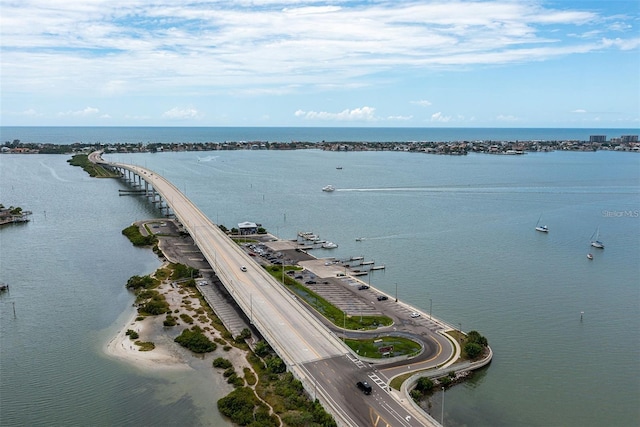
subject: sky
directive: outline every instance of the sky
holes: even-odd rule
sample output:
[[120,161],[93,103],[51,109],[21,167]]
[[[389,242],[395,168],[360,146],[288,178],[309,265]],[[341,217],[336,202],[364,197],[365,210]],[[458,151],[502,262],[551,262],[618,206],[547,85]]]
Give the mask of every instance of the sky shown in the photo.
[[467,0],[439,1],[209,0],[0,0],[0,124],[4,126],[202,126],[517,127],[640,128],[640,2],[636,0]]

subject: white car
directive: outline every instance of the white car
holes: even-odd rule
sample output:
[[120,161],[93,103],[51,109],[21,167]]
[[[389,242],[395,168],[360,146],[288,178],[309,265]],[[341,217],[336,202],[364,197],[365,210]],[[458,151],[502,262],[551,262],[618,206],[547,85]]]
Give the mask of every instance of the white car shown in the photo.
[[410,316],[412,318],[416,318],[420,317],[420,314],[416,312],[412,312]]
[[247,270],[246,266],[241,266],[241,271],[246,272]]

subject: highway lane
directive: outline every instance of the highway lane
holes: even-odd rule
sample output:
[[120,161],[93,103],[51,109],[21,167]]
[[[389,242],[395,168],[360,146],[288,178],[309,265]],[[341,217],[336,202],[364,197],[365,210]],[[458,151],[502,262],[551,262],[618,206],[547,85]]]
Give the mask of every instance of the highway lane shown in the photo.
[[[131,170],[150,181],[155,188],[171,206],[177,218],[191,235],[230,293],[264,336],[288,365],[293,365],[323,358],[346,354],[347,350],[340,341],[302,307],[299,302],[284,290],[272,276],[256,263],[213,223],[181,192],[169,181],[147,169],[138,166],[115,164],[117,166]],[[241,271],[241,266],[246,266],[247,271]]]
[[[136,173],[151,185],[171,208],[178,220],[193,238],[202,253],[232,296],[251,321],[292,371],[296,372],[308,391],[313,387],[314,395],[334,414],[339,425],[360,426],[438,426],[436,422],[415,409],[405,401],[391,396],[387,388],[388,379],[370,365],[363,363],[354,357],[335,334],[310,312],[303,303],[293,296],[201,212],[193,203],[168,180],[148,169],[128,164],[110,163],[110,165]],[[357,389],[355,383],[367,377],[374,388],[372,395],[366,396]]]

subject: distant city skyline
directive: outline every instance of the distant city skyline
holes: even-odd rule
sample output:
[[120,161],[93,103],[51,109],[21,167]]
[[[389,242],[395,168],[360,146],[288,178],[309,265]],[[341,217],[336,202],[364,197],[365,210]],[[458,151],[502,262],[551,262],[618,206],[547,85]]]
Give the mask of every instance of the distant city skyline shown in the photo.
[[7,126],[224,126],[495,127],[639,128],[640,120],[640,4],[636,0],[468,1],[335,1],[313,0],[287,1],[188,1],[148,0],[72,2],[60,0],[28,0],[12,3],[0,0],[1,103],[0,124]]

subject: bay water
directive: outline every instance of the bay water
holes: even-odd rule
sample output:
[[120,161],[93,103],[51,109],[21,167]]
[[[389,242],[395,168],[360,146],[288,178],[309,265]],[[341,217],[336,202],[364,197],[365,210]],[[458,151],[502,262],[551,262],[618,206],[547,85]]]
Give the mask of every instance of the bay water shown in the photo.
[[[364,279],[422,310],[466,331],[477,330],[487,337],[495,355],[492,364],[468,381],[445,392],[444,417],[446,426],[631,426],[639,423],[640,379],[640,157],[637,153],[587,152],[530,153],[522,156],[471,155],[451,157],[410,152],[238,151],[114,154],[104,158],[145,166],[170,179],[214,222],[231,228],[244,221],[256,222],[282,238],[295,238],[298,231],[311,231],[340,245],[336,250],[315,250],[315,256],[363,256],[387,267]],[[4,155],[0,157],[0,202],[33,211],[31,223],[0,229],[0,280],[11,284],[10,294],[1,295],[0,425],[118,425],[225,425],[215,409],[215,401],[228,391],[215,373],[197,375],[142,371],[103,356],[103,346],[121,326],[134,298],[123,287],[130,275],[149,273],[160,264],[151,251],[133,248],[119,232],[133,221],[160,215],[143,198],[118,197],[121,181],[92,179],[66,163],[68,156]],[[590,238],[598,228],[605,250],[590,247]],[[432,398],[434,418],[441,418],[441,392]],[[549,226],[549,234],[534,231],[538,221]],[[320,191],[328,183],[338,188],[333,194]]]

